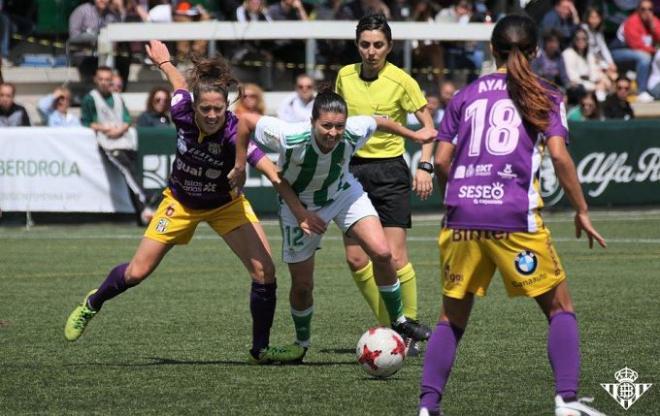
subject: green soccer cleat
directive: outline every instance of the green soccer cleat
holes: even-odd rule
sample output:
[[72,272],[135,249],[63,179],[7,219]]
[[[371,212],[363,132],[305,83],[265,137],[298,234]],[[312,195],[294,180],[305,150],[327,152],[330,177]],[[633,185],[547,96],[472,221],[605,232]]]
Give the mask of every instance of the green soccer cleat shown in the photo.
[[282,364],[297,364],[301,363],[307,349],[296,344],[292,344],[281,347],[269,347],[261,351],[258,357],[254,357],[252,353],[249,353],[248,362],[255,365]]
[[88,307],[88,298],[98,291],[94,289],[87,294],[81,305],[77,306],[71,313],[68,318],[65,327],[65,338],[69,341],[76,341],[83,333],[88,323],[98,313]]

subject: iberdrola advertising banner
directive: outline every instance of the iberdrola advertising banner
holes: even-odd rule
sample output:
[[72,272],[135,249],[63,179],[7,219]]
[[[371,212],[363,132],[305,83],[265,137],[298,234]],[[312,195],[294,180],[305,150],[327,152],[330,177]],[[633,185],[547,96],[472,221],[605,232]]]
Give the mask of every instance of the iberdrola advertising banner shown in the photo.
[[85,128],[49,128],[21,127],[19,128],[0,128],[0,210],[8,212],[81,212],[104,213],[128,213],[133,212],[125,182],[119,172],[100,154],[93,130]]

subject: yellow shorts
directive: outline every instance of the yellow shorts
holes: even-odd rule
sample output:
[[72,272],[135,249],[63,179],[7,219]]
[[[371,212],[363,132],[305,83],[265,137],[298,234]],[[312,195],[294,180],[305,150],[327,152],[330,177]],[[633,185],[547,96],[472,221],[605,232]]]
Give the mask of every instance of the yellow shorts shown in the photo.
[[484,297],[496,268],[500,271],[509,296],[520,296],[535,297],[547,292],[565,279],[565,273],[552,242],[549,230],[545,227],[536,232],[501,232],[451,229],[443,228],[440,233],[438,243],[440,248],[441,278],[443,286],[443,294],[449,297],[461,299],[469,292]]
[[242,195],[222,206],[214,209],[191,209],[184,206],[174,198],[169,188],[162,193],[164,197],[145,232],[144,237],[166,244],[187,244],[191,239],[198,224],[202,221],[206,221],[221,237],[246,223],[258,223],[259,221],[248,200]]

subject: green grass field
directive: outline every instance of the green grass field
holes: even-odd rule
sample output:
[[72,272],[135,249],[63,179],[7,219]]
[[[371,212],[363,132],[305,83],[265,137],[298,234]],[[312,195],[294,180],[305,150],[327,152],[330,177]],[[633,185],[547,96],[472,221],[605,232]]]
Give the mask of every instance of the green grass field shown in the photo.
[[[147,415],[414,415],[423,359],[411,357],[401,371],[389,380],[370,380],[355,363],[354,350],[358,337],[375,322],[348,274],[338,233],[333,225],[317,255],[313,346],[303,367],[255,367],[244,364],[251,336],[248,303],[249,279],[239,262],[207,226],[201,227],[190,245],[174,249],[144,284],[107,303],[78,343],[66,343],[62,331],[68,313],[88,290],[97,286],[111,267],[130,258],[141,236],[141,229],[128,225],[106,224],[77,226],[37,226],[28,231],[23,228],[0,228],[0,415],[80,415],[84,414]],[[629,212],[594,213],[595,224],[609,241],[609,248],[589,250],[585,241],[575,241],[569,214],[546,216],[568,274],[582,333],[581,394],[595,397],[594,406],[610,415],[660,415],[660,300],[660,212]],[[546,354],[546,321],[532,300],[506,298],[501,280],[496,276],[487,297],[477,302],[443,401],[446,415],[553,415],[553,382]],[[419,218],[410,233],[409,250],[418,275],[420,318],[429,324],[434,323],[440,308],[437,238],[439,219]],[[656,384],[626,412],[599,385],[616,382],[613,373],[626,365],[640,373],[637,382]],[[294,333],[288,306],[289,275],[284,265],[276,259],[279,279],[278,305],[271,343],[291,343]],[[275,222],[264,223],[278,260],[280,234]]]

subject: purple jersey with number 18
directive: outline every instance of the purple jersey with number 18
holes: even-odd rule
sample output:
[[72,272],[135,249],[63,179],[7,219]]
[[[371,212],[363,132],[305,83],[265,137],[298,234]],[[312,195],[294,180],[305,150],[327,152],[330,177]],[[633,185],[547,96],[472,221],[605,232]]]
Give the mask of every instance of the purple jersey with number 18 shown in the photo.
[[544,205],[540,194],[538,173],[547,137],[558,136],[568,142],[568,132],[563,101],[560,93],[549,84],[540,81],[547,91],[552,104],[549,114],[549,126],[545,132],[539,133],[523,121],[507,90],[506,74],[499,72],[481,77],[459,91],[449,104],[439,130],[437,140],[454,143],[456,147],[445,192],[445,203],[447,210],[445,226],[451,228],[517,232],[522,231],[534,232],[543,224],[538,210]]

